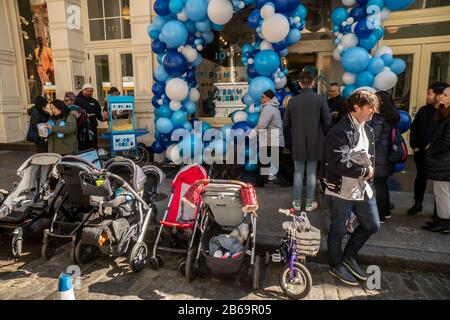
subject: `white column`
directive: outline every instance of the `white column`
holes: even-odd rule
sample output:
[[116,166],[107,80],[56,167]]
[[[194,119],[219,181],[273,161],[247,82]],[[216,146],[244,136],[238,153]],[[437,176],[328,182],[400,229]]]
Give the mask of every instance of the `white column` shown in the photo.
[[134,71],[135,93],[136,125],[140,128],[146,128],[150,131],[149,135],[144,136],[141,140],[148,145],[154,141],[154,110],[151,103],[152,95],[151,89],[153,84],[153,59],[151,49],[151,41],[147,34],[147,28],[151,21],[151,13],[153,1],[147,0],[131,0],[130,5],[132,44],[133,63]]
[[[85,76],[85,58],[83,34],[83,29],[82,24],[78,27],[73,24],[76,20],[71,19],[79,13],[81,15],[81,0],[47,0],[49,19],[50,32],[55,70],[56,95],[60,100],[66,91],[73,91],[77,94],[79,90],[76,89],[75,76]],[[72,26],[69,28],[67,22],[69,18]],[[68,8],[72,9],[68,14],[67,10]],[[80,16],[79,22],[82,21]]]
[[19,66],[20,54],[21,50],[17,35],[17,19],[9,13],[14,12],[14,2],[3,0],[0,3],[0,19],[3,29],[0,33],[0,143],[8,143],[22,141],[26,133],[27,125],[25,116],[22,112],[22,109],[26,108],[26,96],[21,87],[25,85],[23,79],[23,74],[24,70],[20,70]]

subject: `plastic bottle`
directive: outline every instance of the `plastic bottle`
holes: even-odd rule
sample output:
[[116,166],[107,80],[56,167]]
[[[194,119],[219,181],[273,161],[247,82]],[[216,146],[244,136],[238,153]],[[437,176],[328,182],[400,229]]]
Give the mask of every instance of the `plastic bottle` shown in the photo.
[[[60,138],[64,138],[65,135],[62,133],[57,133],[57,137]],[[66,124],[64,120],[62,120],[59,124],[59,126],[64,127]]]

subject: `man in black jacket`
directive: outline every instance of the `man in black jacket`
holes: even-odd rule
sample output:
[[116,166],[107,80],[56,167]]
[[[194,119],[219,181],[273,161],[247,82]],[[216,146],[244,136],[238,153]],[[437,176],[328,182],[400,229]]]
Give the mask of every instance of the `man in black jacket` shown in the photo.
[[431,85],[427,94],[427,104],[420,109],[415,118],[412,125],[410,135],[410,143],[411,147],[414,151],[414,160],[416,164],[417,172],[414,187],[414,195],[415,203],[407,212],[408,215],[414,215],[422,211],[422,204],[427,184],[426,169],[426,149],[432,140],[436,122],[436,113],[439,106],[439,97],[447,86],[447,84],[442,82],[438,82]]
[[341,89],[338,83],[332,83],[329,88],[328,91],[328,104],[332,118],[332,121],[333,125],[334,125],[340,121],[340,120],[347,112],[345,104],[345,100],[341,95]]
[[98,126],[98,121],[104,121],[100,104],[93,96],[94,89],[91,84],[85,84],[82,89],[82,90],[77,96],[74,104],[78,106],[86,111],[89,117],[91,129],[94,134],[93,140],[79,146],[80,151],[89,149],[93,148],[97,149],[98,139],[98,134],[97,130]]
[[[325,150],[326,160],[325,177],[324,181],[327,188],[325,192],[330,213],[331,223],[328,239],[328,256],[331,274],[346,284],[358,286],[358,280],[367,281],[366,273],[357,263],[356,256],[372,234],[378,232],[380,224],[379,215],[373,187],[373,183],[375,160],[375,150],[373,129],[365,123],[371,120],[379,105],[377,96],[373,93],[366,90],[360,90],[351,95],[347,101],[347,108],[350,113],[332,128],[327,136]],[[343,253],[342,251],[342,242],[347,230],[347,222],[350,218],[352,212],[358,217],[359,225],[350,237]]]
[[47,99],[39,95],[35,100],[35,104],[32,108],[28,109],[28,114],[30,117],[30,126],[27,135],[27,140],[34,143],[36,147],[36,153],[48,153],[48,144],[46,139],[39,136],[38,128],[38,124],[48,122],[50,116],[45,109],[48,103]]

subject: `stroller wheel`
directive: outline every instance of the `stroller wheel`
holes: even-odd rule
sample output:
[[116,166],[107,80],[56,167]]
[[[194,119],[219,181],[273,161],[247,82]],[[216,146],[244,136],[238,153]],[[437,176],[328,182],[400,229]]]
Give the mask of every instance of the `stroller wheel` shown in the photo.
[[23,239],[20,238],[16,236],[14,236],[12,240],[12,253],[14,258],[20,258],[22,254],[22,251]]
[[177,264],[178,268],[178,270],[182,276],[185,276],[186,272],[186,260],[184,259],[180,259]]
[[189,282],[193,281],[196,276],[197,276],[199,269],[198,263],[197,261],[193,261],[193,256],[195,252],[194,250],[190,250],[188,253],[186,261],[185,270],[185,276],[187,281]]
[[312,285],[312,278],[310,273],[308,269],[303,265],[299,263],[293,263],[293,276],[291,273],[290,266],[288,265],[283,269],[280,275],[280,285],[283,291],[292,299],[302,299],[306,297],[310,293]]
[[85,264],[91,262],[95,257],[96,249],[97,248],[91,245],[85,245],[80,242],[79,241],[75,249],[75,262],[78,264]]
[[164,260],[162,256],[157,255],[156,258],[158,260],[158,264],[159,268],[165,267],[164,266]]
[[152,257],[149,259],[150,267],[153,270],[158,270],[159,268],[159,262],[157,258],[156,257]]
[[134,272],[137,273],[143,270],[147,261],[147,257],[148,253],[147,245],[143,242],[139,242],[134,245],[134,246],[130,255],[130,264]]
[[56,244],[54,239],[48,239],[46,243],[43,244],[41,251],[41,256],[46,260],[48,260],[52,258],[56,253]]

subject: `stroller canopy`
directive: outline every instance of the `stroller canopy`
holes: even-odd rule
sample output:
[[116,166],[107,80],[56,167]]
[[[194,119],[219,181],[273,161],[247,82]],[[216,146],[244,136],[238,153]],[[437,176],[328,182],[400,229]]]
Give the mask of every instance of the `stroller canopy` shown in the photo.
[[145,191],[151,194],[158,194],[162,191],[163,183],[164,179],[165,181],[165,175],[161,169],[156,166],[152,165],[148,165],[150,166],[146,166],[142,169],[147,178],[147,180],[145,184]]
[[121,177],[137,192],[143,191],[146,181],[147,177],[143,170],[130,159],[120,158],[115,158],[108,161],[104,166],[106,171],[117,175]]

